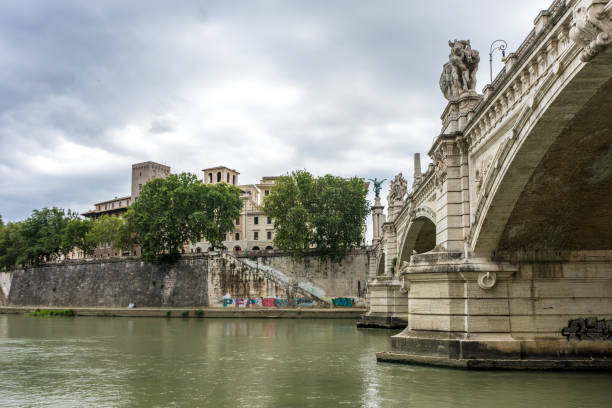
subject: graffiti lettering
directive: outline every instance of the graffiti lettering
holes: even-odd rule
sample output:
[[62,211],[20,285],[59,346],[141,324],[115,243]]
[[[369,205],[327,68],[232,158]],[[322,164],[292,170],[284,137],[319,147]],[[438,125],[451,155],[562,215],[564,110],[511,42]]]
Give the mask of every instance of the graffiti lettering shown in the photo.
[[336,307],[352,307],[353,305],[352,298],[342,297],[340,298],[333,298],[333,305]]

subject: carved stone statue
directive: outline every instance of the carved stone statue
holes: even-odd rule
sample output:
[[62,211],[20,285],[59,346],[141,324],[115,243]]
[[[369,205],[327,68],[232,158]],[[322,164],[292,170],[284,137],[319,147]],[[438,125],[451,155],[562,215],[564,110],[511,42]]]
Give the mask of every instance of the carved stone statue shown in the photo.
[[573,13],[573,17],[569,35],[571,39],[583,48],[581,55],[581,59],[586,62],[592,59],[602,50],[612,43],[612,3],[604,0],[581,0],[574,6]]
[[387,200],[390,205],[397,201],[402,201],[407,192],[407,182],[403,176],[401,172],[397,175],[396,175],[390,186],[390,191]]
[[375,193],[375,197],[378,198],[380,197],[380,193],[382,184],[386,179],[379,180],[376,178],[372,179],[368,179],[368,180],[373,182],[373,188]]
[[440,78],[440,87],[446,99],[450,101],[456,100],[465,94],[475,93],[476,79],[476,75],[480,59],[478,51],[472,49],[469,40],[456,40],[448,43],[451,49],[449,56],[449,62],[445,63],[443,67],[443,71]]

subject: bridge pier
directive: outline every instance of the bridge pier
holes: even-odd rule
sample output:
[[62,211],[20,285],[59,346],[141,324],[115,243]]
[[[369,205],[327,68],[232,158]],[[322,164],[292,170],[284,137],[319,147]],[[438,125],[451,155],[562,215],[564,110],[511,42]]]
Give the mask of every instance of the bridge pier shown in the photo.
[[[432,162],[425,173],[415,172],[413,191],[394,200],[383,234],[375,249],[385,264],[380,268],[388,277],[377,279],[371,287],[380,294],[368,314],[388,317],[403,314],[407,325],[403,332],[392,337],[392,352],[378,354],[378,360],[423,363],[472,368],[554,369],[612,369],[612,156],[612,0],[567,0],[554,2],[535,21],[536,27],[516,51],[508,56],[504,69],[480,97],[474,91],[478,54],[467,41],[450,41],[451,52],[440,79],[441,90],[449,102],[441,117],[442,127],[429,152]],[[399,271],[390,272],[393,256],[400,264]]]
[[403,265],[401,272],[402,287],[407,294],[408,308],[408,324],[404,331],[392,337],[392,352],[376,354],[379,361],[418,363],[470,368],[539,369],[612,369],[612,300],[612,251],[580,251],[554,256],[526,256],[515,258],[512,263],[478,258],[466,258],[462,253],[429,253],[413,256],[411,262]]

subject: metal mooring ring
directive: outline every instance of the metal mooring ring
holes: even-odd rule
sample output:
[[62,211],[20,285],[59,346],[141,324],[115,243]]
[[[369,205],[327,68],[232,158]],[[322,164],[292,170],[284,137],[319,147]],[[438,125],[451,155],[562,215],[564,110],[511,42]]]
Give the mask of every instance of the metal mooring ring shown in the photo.
[[496,273],[494,272],[485,272],[487,273],[483,273],[479,274],[478,279],[478,283],[479,287],[486,290],[490,289],[494,287],[496,283]]

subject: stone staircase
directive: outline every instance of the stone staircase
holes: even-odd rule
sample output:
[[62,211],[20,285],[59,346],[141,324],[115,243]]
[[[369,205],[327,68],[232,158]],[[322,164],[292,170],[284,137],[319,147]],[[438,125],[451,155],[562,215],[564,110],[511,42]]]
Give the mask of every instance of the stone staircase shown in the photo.
[[271,266],[262,264],[245,258],[238,258],[226,252],[222,255],[229,263],[236,265],[241,265],[258,275],[274,283],[289,293],[297,293],[303,296],[313,298],[323,305],[331,305],[331,298],[325,295],[325,291],[309,282],[297,282],[293,279],[277,269]]

